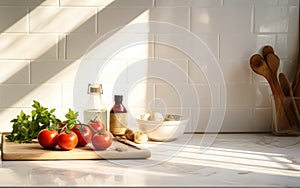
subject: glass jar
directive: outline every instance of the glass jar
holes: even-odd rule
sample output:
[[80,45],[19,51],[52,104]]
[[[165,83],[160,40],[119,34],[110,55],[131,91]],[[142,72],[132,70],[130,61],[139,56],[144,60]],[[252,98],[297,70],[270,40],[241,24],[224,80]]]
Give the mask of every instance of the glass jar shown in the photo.
[[115,103],[114,105],[110,111],[110,132],[115,136],[120,135],[124,135],[126,128],[127,130],[128,124],[128,120],[127,111],[126,107],[122,104],[123,98],[123,96],[121,95],[114,95],[114,99]]
[[103,93],[102,84],[89,84],[88,87],[88,92],[89,96],[88,101],[85,107],[84,112],[84,122],[85,124],[89,124],[92,122],[100,124],[99,126],[104,126],[106,131],[107,129],[107,109],[103,101],[102,96]]
[[277,136],[300,136],[300,120],[299,111],[297,107],[298,106],[300,105],[300,98],[298,97],[293,97],[285,96],[283,97],[271,95],[272,109],[272,133]]

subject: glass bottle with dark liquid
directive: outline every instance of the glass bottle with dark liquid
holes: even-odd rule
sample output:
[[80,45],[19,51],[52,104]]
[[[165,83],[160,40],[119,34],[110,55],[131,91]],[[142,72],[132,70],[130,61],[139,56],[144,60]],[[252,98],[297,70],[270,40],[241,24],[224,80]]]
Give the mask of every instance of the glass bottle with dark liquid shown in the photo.
[[115,136],[119,136],[124,135],[125,131],[127,128],[128,120],[127,111],[126,107],[122,104],[123,96],[121,95],[114,95],[114,99],[115,103],[110,112],[110,132]]

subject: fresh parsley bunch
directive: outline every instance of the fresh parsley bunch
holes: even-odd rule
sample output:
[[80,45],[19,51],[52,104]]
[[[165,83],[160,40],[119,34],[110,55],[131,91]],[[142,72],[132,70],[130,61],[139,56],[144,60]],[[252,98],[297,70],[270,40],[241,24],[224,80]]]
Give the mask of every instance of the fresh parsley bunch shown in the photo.
[[10,122],[14,123],[13,124],[13,128],[12,133],[6,136],[8,140],[8,141],[22,143],[31,143],[33,139],[36,139],[38,134],[42,129],[49,128],[57,127],[61,124],[61,120],[59,119],[54,115],[55,109],[48,110],[48,108],[43,107],[38,101],[34,100],[33,99],[33,103],[32,107],[35,108],[31,111],[31,115],[27,115],[21,110],[20,114],[14,119],[13,118]]

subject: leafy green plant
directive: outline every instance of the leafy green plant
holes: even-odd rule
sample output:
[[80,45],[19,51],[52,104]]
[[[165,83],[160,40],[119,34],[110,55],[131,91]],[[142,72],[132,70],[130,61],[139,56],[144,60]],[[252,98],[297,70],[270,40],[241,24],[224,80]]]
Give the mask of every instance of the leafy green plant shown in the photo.
[[31,140],[37,138],[38,133],[43,129],[47,128],[52,129],[57,129],[60,124],[61,124],[61,120],[60,120],[54,115],[55,109],[48,110],[48,108],[43,107],[38,101],[34,100],[33,99],[33,103],[32,107],[35,108],[31,111],[31,115],[27,115],[22,110],[20,113],[16,118],[11,120],[13,124],[13,128],[12,133],[6,136],[8,140],[8,141],[22,143],[29,143],[33,141]]
[[66,119],[67,119],[64,126],[61,128],[61,132],[64,131],[68,133],[72,130],[72,129],[77,123],[78,112],[74,112],[73,110],[69,108],[68,112],[69,113],[65,114]]

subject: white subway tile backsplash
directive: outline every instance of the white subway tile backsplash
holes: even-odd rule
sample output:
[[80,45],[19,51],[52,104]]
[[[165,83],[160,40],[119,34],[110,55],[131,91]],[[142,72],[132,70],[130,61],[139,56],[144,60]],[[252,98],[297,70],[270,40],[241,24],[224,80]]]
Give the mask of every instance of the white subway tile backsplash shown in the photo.
[[[150,10],[149,21],[161,22],[178,26],[189,30],[189,14],[190,10],[189,7],[156,7],[151,9]],[[177,32],[176,28],[175,30],[167,28],[168,29],[161,28],[157,28],[157,32],[158,31],[161,33],[171,33],[175,32],[176,33]]]
[[[102,83],[104,91],[103,97],[108,110],[113,106],[113,94],[122,94],[130,115],[129,119],[134,129],[138,129],[133,116],[145,111],[152,110],[186,115],[190,120],[186,132],[271,132],[272,111],[270,98],[271,91],[266,79],[252,71],[249,64],[250,57],[256,53],[261,53],[262,47],[270,44],[281,59],[279,72],[284,72],[292,81],[298,58],[299,8],[299,0],[122,0],[118,1],[108,0],[0,0],[0,85],[0,119],[5,125],[0,127],[0,131],[11,131],[9,120],[16,116],[21,109],[30,112],[33,98],[49,108],[55,107],[59,116],[63,118],[69,107],[80,112],[79,120],[83,119],[83,110],[88,96],[87,85],[96,81]],[[218,78],[223,76],[225,82],[220,81],[212,82],[207,79],[212,74]],[[219,70],[209,69],[207,61],[217,62]],[[197,39],[203,42],[203,46],[194,46]],[[208,58],[193,59],[198,53]],[[199,61],[200,68],[194,61]]]
[[110,0],[83,0],[85,1],[79,0],[60,0],[60,5],[63,6],[82,6],[80,7],[89,6],[100,6],[108,8],[111,7],[121,7],[119,8],[126,7],[146,7],[153,6],[153,1],[155,0],[124,0],[120,1]]
[[241,34],[236,33],[232,34],[222,34],[220,37],[220,59],[223,60],[228,60],[233,59],[233,57],[236,59],[245,59],[250,58],[252,54],[256,53],[260,47],[260,46],[257,45],[257,38],[255,35],[249,34]]
[[260,34],[256,36],[257,38],[257,46],[261,46],[259,47],[257,52],[262,53],[262,50],[265,45],[272,45],[270,46],[275,47],[276,43],[277,43],[276,40],[276,35],[274,34]]
[[58,6],[59,4],[59,0],[1,0],[0,2],[0,6]]
[[274,48],[276,54],[281,58],[288,58],[293,59],[293,57],[297,57],[298,52],[297,49],[299,45],[298,38],[297,40],[298,36],[297,34],[286,34],[288,35],[282,34],[277,34],[276,36]]
[[142,79],[147,78],[147,82],[150,83],[162,83],[166,82],[179,83],[187,83],[188,81],[187,64],[187,60],[175,59],[168,59],[150,58],[152,59],[144,60],[131,60],[129,61],[127,69],[128,73],[128,82],[129,84],[134,83],[139,80]]
[[154,84],[148,84],[146,80],[139,82],[131,86],[130,90],[128,92],[128,103],[127,107],[130,108],[141,108],[150,110],[150,107],[154,105],[155,105]]
[[109,84],[127,84],[127,79],[128,75],[127,68],[127,60],[117,59],[111,59],[108,61],[104,64],[104,62],[102,65],[98,64],[102,67],[100,68],[99,69],[98,74],[100,74],[101,78],[100,78],[104,83]]
[[0,71],[0,83],[3,84],[29,84],[30,80],[30,76],[29,67],[30,62],[26,60],[0,60],[0,70],[6,70],[4,71]]
[[66,39],[66,59],[77,59],[84,55],[92,45],[92,44],[100,38],[100,36],[95,34],[83,35],[85,34],[69,34],[71,35],[67,35],[65,41]]
[[167,44],[159,43],[159,39],[156,39],[157,43],[154,44],[154,54],[156,58],[169,59],[167,58],[178,59],[188,59],[189,57],[180,49],[176,48],[176,47],[169,44]]
[[194,84],[194,86],[197,90],[197,94],[199,102],[199,106],[197,107],[210,107],[214,106],[215,107],[219,107],[221,103],[220,98],[220,92],[219,85],[203,84]]
[[187,83],[187,77],[188,79],[187,70],[187,61],[185,60],[182,61],[178,60],[169,60],[155,59],[155,61],[150,61],[148,65],[148,73],[144,76],[152,77],[156,77],[170,83]]
[[210,34],[204,33],[206,34],[200,33],[192,33],[194,34],[202,40],[211,52],[212,52],[216,59],[219,59],[219,35],[217,34]]
[[288,21],[289,19],[288,28],[288,32],[291,33],[295,33],[297,34],[299,30],[299,10],[297,6],[292,6],[290,7],[289,8],[289,16]]
[[216,106],[220,106],[220,100],[219,93],[220,93],[218,85],[209,85],[187,84],[174,84],[165,82],[167,83],[161,84],[156,84],[155,89],[155,97],[160,99],[167,107],[194,108]]
[[286,32],[288,32],[289,28],[289,8],[287,7],[255,7],[255,14],[254,19],[255,27],[255,32],[264,33]]
[[144,59],[151,58],[149,59],[153,58],[154,54],[153,43],[149,41],[152,41],[151,36],[144,35],[140,35],[140,39],[136,38],[137,40],[141,40],[136,42],[131,42],[130,37],[133,37],[133,35],[122,35],[121,38],[128,42],[124,43],[124,46],[122,46],[114,52],[115,53],[113,57],[115,59],[131,59],[134,61],[143,61]]
[[278,0],[262,0],[264,1],[258,0],[253,0],[253,2],[255,5],[256,6],[276,6],[278,4]]
[[[187,34],[181,35],[172,33],[170,34],[158,34],[154,35],[155,40],[154,47],[154,54],[156,58],[169,59],[189,59],[193,52],[185,51],[189,49],[184,47],[189,46],[190,46],[192,41],[189,40],[195,39],[192,36],[198,37],[192,34],[188,35],[185,35]],[[209,44],[213,44],[213,39],[209,40],[208,38],[207,41],[212,42]]]
[[[228,107],[245,107],[243,108],[250,107],[266,107],[270,105],[270,91],[268,85],[240,84],[228,84],[224,87],[226,87],[226,97],[225,99],[225,94],[220,93],[223,97],[222,100],[226,100],[226,103]],[[226,104],[224,103],[222,102],[222,104]]]
[[272,130],[272,108],[254,108],[253,111],[253,116],[251,121],[249,122],[253,122],[251,124],[251,126],[249,126],[249,131],[252,132],[271,132]]
[[19,6],[21,7],[0,7],[0,31],[4,33],[5,32],[27,32],[27,11],[27,7],[23,7]]
[[252,132],[258,128],[253,128],[253,126],[257,126],[252,123],[253,119],[251,111],[251,109],[247,108],[227,108],[225,114],[225,115],[222,126],[221,127],[220,132],[235,132],[239,131],[244,132]]
[[245,59],[231,58],[233,59],[223,60],[225,61],[220,61],[220,65],[222,72],[224,78],[226,83],[242,83],[246,84],[250,83],[251,79],[251,72],[252,70],[250,68],[250,57],[249,59]]
[[[86,35],[88,34],[95,33],[95,25],[96,19],[95,21],[96,8],[70,8],[48,7],[41,7],[43,8],[38,7],[31,10],[30,15],[30,32],[44,32],[63,33],[82,32]],[[73,17],[76,16],[76,19]]]
[[217,7],[222,5],[222,0],[184,0],[186,1],[178,0],[156,0],[156,6],[168,7],[185,6],[202,7]]
[[66,35],[62,34],[58,36],[58,59],[66,59]]
[[[228,130],[228,125],[224,124],[224,119],[228,117],[226,117],[227,109],[221,108],[192,108],[191,111],[191,116],[192,127],[193,131],[197,132],[206,133],[212,133],[227,132]],[[242,119],[240,119],[240,121],[245,121]]]
[[189,82],[192,83],[203,83],[201,84],[207,83],[207,79],[205,74],[202,69],[204,68],[202,67],[198,64],[197,64],[193,61],[189,60],[188,65],[188,70]]
[[[35,60],[37,61],[32,61],[30,65],[31,77],[31,83],[33,84],[54,83],[73,83],[75,80],[76,74],[79,67],[79,65],[80,61],[76,61],[54,60],[53,61],[47,60]],[[44,68],[47,67],[46,69]]]
[[236,33],[232,34],[221,34],[220,37],[220,60],[244,59],[250,59],[251,56],[256,53],[259,53],[262,47],[266,45],[270,45],[274,44],[276,40],[275,35],[258,35],[247,33],[245,34]]
[[45,34],[45,35],[11,34],[3,34],[5,35],[0,35],[0,51],[1,51],[0,55],[0,59],[53,59],[57,58],[57,36],[55,35],[51,35]]
[[[223,6],[226,7],[231,7],[235,6],[233,7],[240,6],[247,6],[252,5],[254,4],[254,0],[223,0]],[[264,2],[268,1],[269,0],[264,0]]]
[[245,34],[251,31],[251,26],[252,6],[243,6],[241,7],[233,7],[199,8],[192,7],[191,12],[191,32],[208,33],[241,33]]
[[[123,7],[125,8],[106,8],[98,11],[98,32],[101,34],[120,32],[124,32],[144,33],[154,32],[169,33],[178,32],[174,29],[169,27],[160,27],[158,26],[150,28],[147,24],[149,21],[154,22],[162,22],[168,24],[176,25],[185,29],[189,29],[189,7],[172,7],[168,8],[160,7],[151,8],[143,7],[129,8]],[[135,24],[134,28],[129,26]],[[140,23],[143,24],[136,25]],[[114,20],[113,22],[110,20]]]
[[298,6],[299,5],[299,1],[297,0],[278,0],[278,4],[281,5],[287,5]]
[[149,57],[153,57],[153,44],[150,42],[153,41],[153,36],[146,34],[134,34],[118,33],[111,36],[89,35],[88,36],[75,34],[73,35],[68,35],[66,41],[66,59],[74,59],[79,58],[84,55],[84,59],[103,59],[108,60],[109,58],[124,59],[146,59]]
[[50,107],[58,108],[62,106],[61,97],[62,97],[61,86],[56,84],[52,85],[46,85],[48,84],[40,85],[27,84],[17,85],[10,84],[8,85],[0,85],[0,107],[3,108],[12,108],[10,107],[17,108],[15,107],[21,108],[25,108],[29,107],[33,104],[33,100],[35,100],[39,101],[42,105]]
[[209,108],[195,108],[191,109],[191,115],[190,119],[191,123],[188,130],[186,131],[191,132],[205,132],[206,128],[210,125],[208,125],[209,119],[211,115],[211,109]]
[[74,108],[74,91],[75,93],[74,88],[74,84],[62,84],[62,107],[65,108]]
[[[155,87],[155,98],[160,101],[160,103],[164,104],[167,108],[170,107],[174,108],[175,107],[183,107],[183,104],[181,104],[182,96],[178,93],[177,88],[173,88],[175,87],[171,84],[173,83],[166,83],[164,84],[157,84]],[[195,102],[194,103],[195,105]]]
[[278,71],[279,73],[282,72],[287,76],[290,82],[292,82],[294,80],[294,76],[296,72],[297,66],[297,60],[280,60],[280,66]]
[[[124,29],[126,25],[141,23],[150,21],[149,20],[149,9],[144,7],[140,7],[132,8],[131,7],[127,8],[119,7],[121,8],[105,8],[101,10],[98,11],[97,18],[98,32],[103,35],[103,34],[110,33],[110,34],[118,32],[129,32],[128,30]],[[146,33],[150,30],[147,28],[141,27],[143,28],[139,27],[138,28],[137,30],[133,30],[133,32]]]

